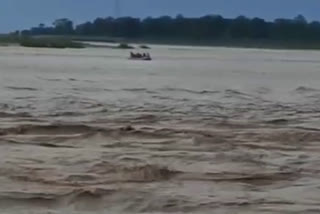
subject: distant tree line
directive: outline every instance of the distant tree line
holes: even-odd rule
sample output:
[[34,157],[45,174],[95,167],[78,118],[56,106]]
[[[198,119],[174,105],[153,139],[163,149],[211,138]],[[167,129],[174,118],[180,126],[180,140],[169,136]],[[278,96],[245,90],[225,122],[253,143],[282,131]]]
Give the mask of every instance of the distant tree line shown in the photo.
[[252,39],[275,40],[316,41],[320,41],[320,22],[316,21],[308,22],[301,14],[292,19],[277,19],[271,22],[260,18],[249,18],[242,16],[232,19],[224,18],[218,15],[209,15],[198,18],[187,18],[179,15],[174,18],[167,16],[156,18],[147,18],[143,19],[128,17],[114,18],[110,17],[106,18],[98,18],[91,22],[88,22],[74,26],[74,23],[68,19],[59,19],[54,22],[53,25],[48,27],[43,24],[28,30],[18,31],[14,33],[24,35],[70,35],[93,36],[122,37],[120,38],[137,39],[149,38],[158,39],[177,39],[200,40],[231,39]]

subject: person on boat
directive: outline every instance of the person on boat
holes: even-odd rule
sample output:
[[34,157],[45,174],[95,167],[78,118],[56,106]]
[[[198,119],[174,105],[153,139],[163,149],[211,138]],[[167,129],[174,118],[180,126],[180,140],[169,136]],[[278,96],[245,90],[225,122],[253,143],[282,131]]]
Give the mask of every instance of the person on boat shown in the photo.
[[133,58],[141,58],[141,54],[140,53],[136,53],[130,52],[130,57]]
[[133,59],[149,60],[153,60],[152,59],[149,53],[141,53],[143,54],[139,53],[136,53],[130,52],[130,58]]

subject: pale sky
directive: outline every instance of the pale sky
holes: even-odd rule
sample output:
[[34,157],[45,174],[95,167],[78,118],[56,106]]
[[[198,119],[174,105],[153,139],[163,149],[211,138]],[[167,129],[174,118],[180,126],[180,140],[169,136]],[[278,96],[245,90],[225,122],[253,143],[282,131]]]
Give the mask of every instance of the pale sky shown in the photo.
[[[235,17],[239,15],[245,15],[249,17],[259,17],[271,20],[281,17],[286,18],[292,18],[299,14],[303,15],[309,20],[320,20],[320,0],[119,0],[121,3],[121,16],[131,16],[140,17],[168,15],[174,16],[177,14],[182,14],[186,16],[200,16],[208,14],[218,14],[227,17]],[[77,23],[81,23],[87,21],[100,17],[115,16],[115,0],[1,0],[0,15],[0,33],[27,28],[43,23],[50,24],[57,18],[69,18]]]

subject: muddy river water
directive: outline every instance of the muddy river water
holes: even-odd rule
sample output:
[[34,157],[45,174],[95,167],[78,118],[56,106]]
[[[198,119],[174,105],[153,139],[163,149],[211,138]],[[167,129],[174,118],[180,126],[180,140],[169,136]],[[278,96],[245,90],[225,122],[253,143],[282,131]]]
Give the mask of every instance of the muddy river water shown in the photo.
[[16,47],[0,47],[0,213],[21,214],[69,214],[170,213],[265,214],[320,213],[320,52],[299,51],[153,46],[150,51],[155,60],[148,62],[128,60],[129,51],[98,48],[90,48],[78,50],[31,49]]

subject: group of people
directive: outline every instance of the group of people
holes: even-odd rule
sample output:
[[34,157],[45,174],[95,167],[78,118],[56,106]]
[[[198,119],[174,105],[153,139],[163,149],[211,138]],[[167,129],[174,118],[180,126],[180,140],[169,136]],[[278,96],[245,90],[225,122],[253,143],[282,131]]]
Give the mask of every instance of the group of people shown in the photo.
[[130,52],[130,56],[131,58],[146,59],[151,59],[151,57],[149,53],[141,53],[143,54],[139,53],[136,53]]

